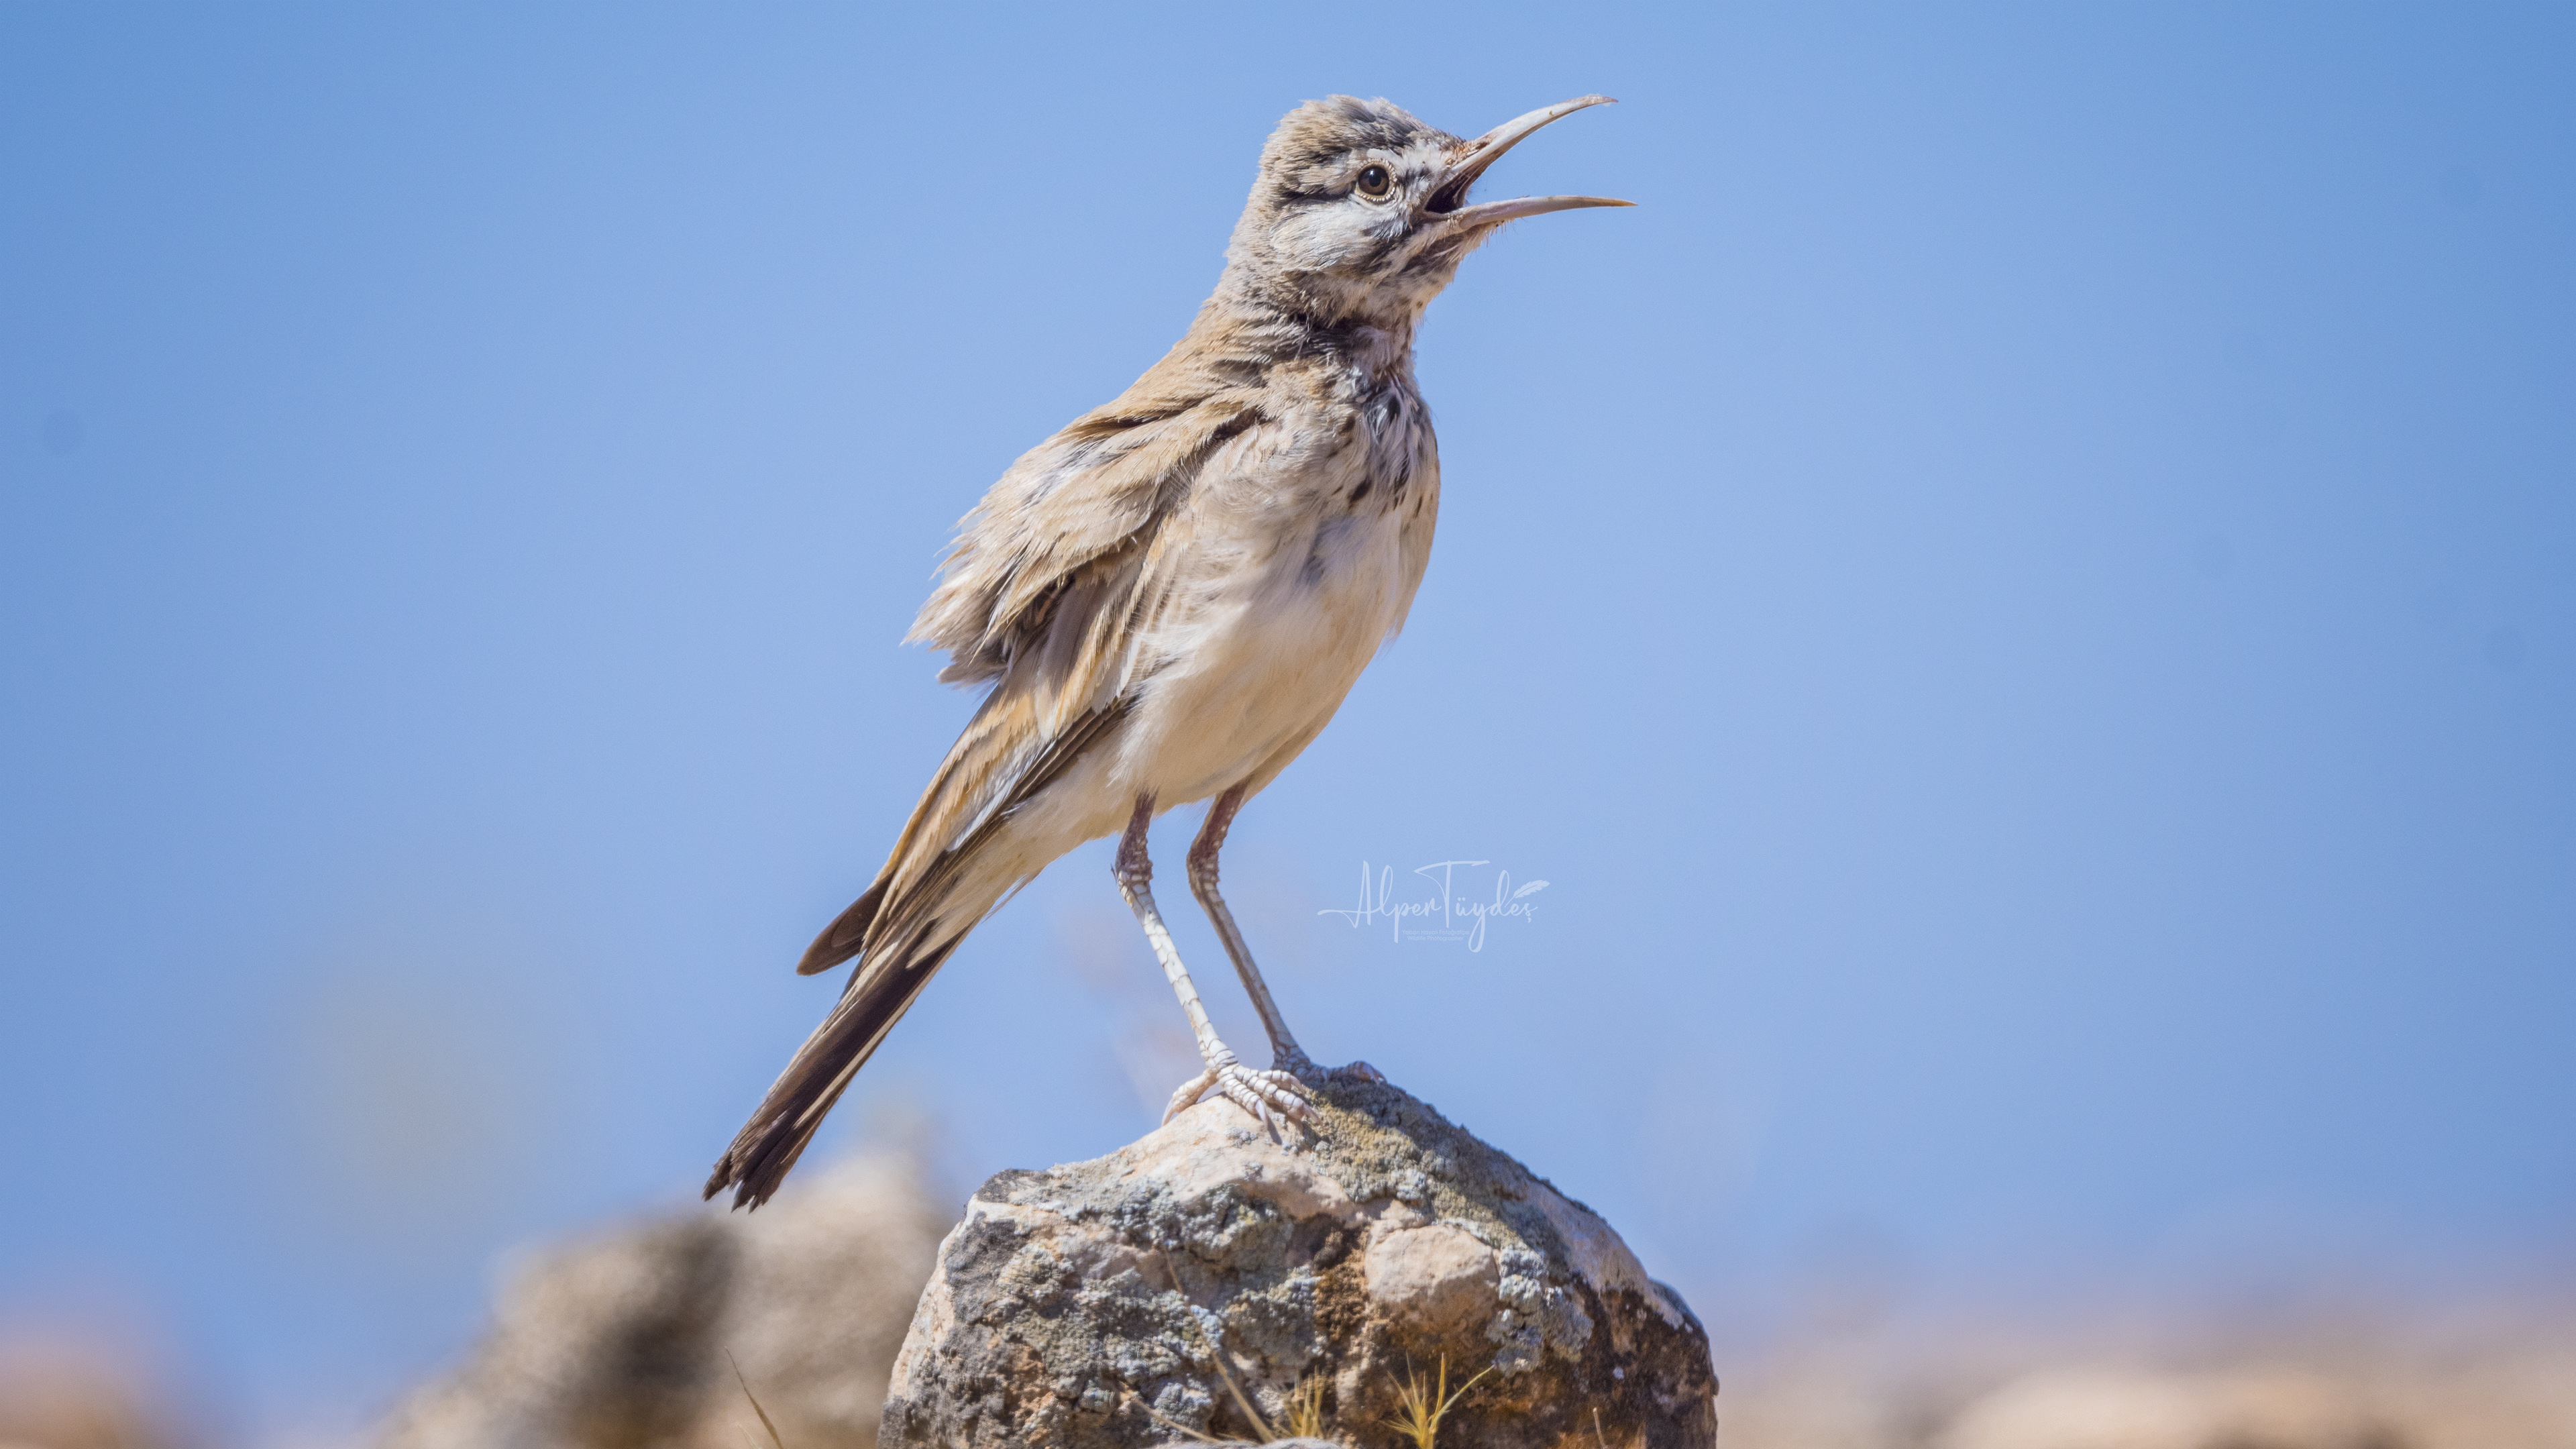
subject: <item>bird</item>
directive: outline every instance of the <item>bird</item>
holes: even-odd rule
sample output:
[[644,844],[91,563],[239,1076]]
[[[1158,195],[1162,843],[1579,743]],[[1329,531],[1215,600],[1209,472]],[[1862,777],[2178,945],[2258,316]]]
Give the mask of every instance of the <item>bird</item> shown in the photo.
[[[1219,890],[1219,855],[1235,816],[1320,734],[1366,666],[1402,626],[1430,557],[1441,483],[1436,438],[1412,368],[1419,321],[1467,255],[1509,221],[1629,201],[1568,194],[1471,203],[1467,193],[1494,162],[1544,126],[1612,98],[1593,94],[1530,111],[1471,140],[1437,129],[1390,102],[1337,95],[1292,109],[1268,138],[1217,284],[1182,339],[1125,391],[1021,455],[968,514],[907,639],[948,653],[941,681],[988,691],[930,780],[873,883],[816,937],[796,969],[812,975],[856,959],[841,994],[716,1164],[703,1193],[755,1209],[777,1190],[832,1106],[968,932],[1047,865],[1087,841],[1119,835],[1112,873],[1190,1022],[1204,1069],[1174,1092],[1163,1120],[1215,1092],[1270,1127],[1310,1117],[1316,1067],[1289,1030]],[[1217,1035],[1153,898],[1147,828],[1159,812],[1209,800],[1186,872],[1269,1037],[1272,1066],[1250,1068]]]

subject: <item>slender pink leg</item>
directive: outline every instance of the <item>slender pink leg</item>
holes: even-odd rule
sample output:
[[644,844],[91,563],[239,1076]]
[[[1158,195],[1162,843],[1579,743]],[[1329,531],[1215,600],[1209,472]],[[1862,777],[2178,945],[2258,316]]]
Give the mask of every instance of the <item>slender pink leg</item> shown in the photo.
[[1295,1090],[1303,1087],[1286,1071],[1246,1069],[1218,1037],[1149,891],[1152,869],[1146,843],[1154,799],[1140,795],[1116,857],[1113,877],[1144,931],[1191,1024],[1206,1070],[1180,1087],[1164,1114],[1165,1122],[1213,1088],[1270,1127],[1273,1111],[1302,1120],[1311,1110]]

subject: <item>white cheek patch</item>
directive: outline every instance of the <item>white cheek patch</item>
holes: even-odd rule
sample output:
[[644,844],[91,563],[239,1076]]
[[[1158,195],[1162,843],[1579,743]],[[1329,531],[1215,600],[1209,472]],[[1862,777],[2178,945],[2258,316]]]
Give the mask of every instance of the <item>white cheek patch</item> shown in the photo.
[[1317,206],[1300,210],[1278,224],[1272,234],[1273,249],[1280,258],[1299,270],[1325,270],[1337,265],[1347,256],[1347,242],[1333,235],[1331,207]]
[[1304,208],[1279,222],[1272,234],[1273,251],[1300,270],[1325,270],[1365,260],[1388,242],[1402,237],[1406,220],[1399,206],[1372,206],[1347,200]]

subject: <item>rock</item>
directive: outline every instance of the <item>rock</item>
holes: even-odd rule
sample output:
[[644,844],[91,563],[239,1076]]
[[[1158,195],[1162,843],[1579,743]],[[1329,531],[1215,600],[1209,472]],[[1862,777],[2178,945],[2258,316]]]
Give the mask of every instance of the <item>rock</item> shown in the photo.
[[1989,1316],[1818,1323],[1730,1372],[1725,1438],[1728,1449],[2500,1449],[2576,1449],[2576,1305],[2550,1284],[2551,1298],[2517,1305],[2409,1302],[2397,1317],[2340,1296],[2312,1315],[2272,1305],[2252,1324],[2240,1300],[2217,1315],[2157,1319],[2131,1303],[2095,1304],[2090,1319],[2060,1313],[2015,1324]]
[[166,1449],[202,1440],[182,1411],[185,1399],[172,1391],[168,1366],[138,1331],[91,1323],[28,1321],[0,1321],[0,1449]]
[[[881,1436],[887,1445],[1118,1448],[1208,1435],[1268,1438],[1291,1431],[1381,1443],[1408,1381],[1457,1391],[1440,1442],[1503,1449],[1563,1445],[1706,1449],[1715,1442],[1715,1385],[1705,1333],[1676,1293],[1651,1279],[1597,1215],[1395,1087],[1337,1078],[1322,1083],[1315,1121],[1277,1142],[1233,1104],[1210,1100],[1110,1157],[1042,1172],[1005,1172],[983,1185],[944,1244],[896,1365]],[[1318,1413],[1306,1423],[1293,1411],[1302,1394]]]
[[1940,1449],[2382,1449],[2404,1439],[2360,1402],[2352,1387],[2310,1374],[2280,1372],[2189,1374],[2113,1368],[2043,1370],[2015,1379],[1969,1406],[1939,1441]]
[[[1258,1449],[1349,1449],[1346,1445],[1330,1440],[1301,1436],[1260,1441]],[[1200,1449],[1206,1441],[1202,1439],[1178,1439],[1157,1445],[1155,1449]],[[0,1445],[0,1449],[11,1449],[11,1446]],[[1232,1443],[1249,1441],[1218,1441]]]
[[417,1394],[397,1412],[380,1441],[388,1449],[737,1449],[771,1442],[744,1384],[792,1449],[873,1446],[887,1376],[949,1215],[932,1203],[908,1154],[859,1157],[796,1185],[756,1214],[697,1212],[641,1225],[543,1256],[517,1275],[501,1296],[491,1331],[464,1369]]

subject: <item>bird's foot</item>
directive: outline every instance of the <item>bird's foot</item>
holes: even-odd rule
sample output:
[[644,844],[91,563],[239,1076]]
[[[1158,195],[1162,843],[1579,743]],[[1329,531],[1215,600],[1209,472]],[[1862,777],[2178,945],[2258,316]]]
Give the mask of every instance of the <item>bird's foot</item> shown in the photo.
[[1370,1084],[1383,1085],[1389,1079],[1365,1061],[1354,1061],[1339,1067],[1327,1067],[1320,1065],[1294,1045],[1283,1050],[1274,1048],[1273,1070],[1288,1073],[1305,1081],[1340,1079],[1351,1079]]
[[1220,1045],[1206,1055],[1207,1069],[1181,1086],[1174,1094],[1162,1119],[1166,1122],[1213,1090],[1237,1104],[1268,1128],[1275,1130],[1275,1116],[1304,1122],[1312,1112],[1303,1094],[1312,1090],[1288,1070],[1255,1070],[1242,1065],[1230,1050]]

